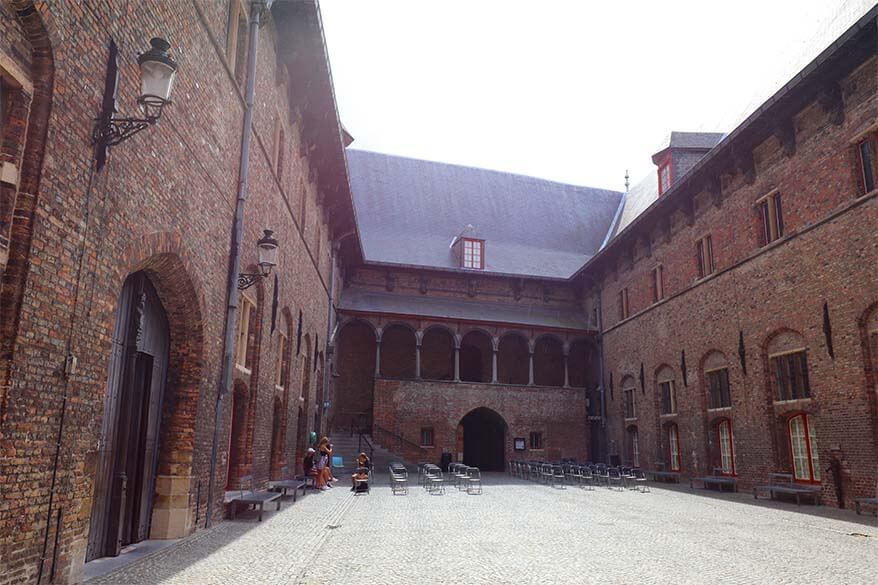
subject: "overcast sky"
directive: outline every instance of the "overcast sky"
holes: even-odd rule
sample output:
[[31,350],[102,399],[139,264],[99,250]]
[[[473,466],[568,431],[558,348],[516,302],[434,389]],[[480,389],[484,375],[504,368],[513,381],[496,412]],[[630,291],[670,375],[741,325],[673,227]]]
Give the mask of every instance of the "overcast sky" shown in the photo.
[[872,6],[875,0],[739,0],[732,2],[697,0],[602,2],[578,0],[324,0],[320,2],[341,119],[355,139],[354,148],[507,171],[582,185],[623,190],[625,169],[630,169],[633,184],[654,169],[649,157],[671,130],[728,132]]

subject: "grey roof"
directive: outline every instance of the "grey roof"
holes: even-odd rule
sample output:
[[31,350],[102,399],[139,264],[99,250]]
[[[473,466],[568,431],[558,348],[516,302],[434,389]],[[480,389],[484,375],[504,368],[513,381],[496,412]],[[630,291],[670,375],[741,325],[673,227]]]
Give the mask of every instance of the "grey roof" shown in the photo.
[[656,172],[649,172],[646,177],[630,189],[630,190],[625,196],[622,212],[618,222],[613,228],[612,238],[621,231],[650,206],[658,198],[658,181]]
[[481,301],[472,301],[455,298],[432,296],[412,296],[369,291],[353,288],[344,288],[341,293],[338,306],[339,310],[353,312],[394,315],[416,315],[428,318],[463,320],[487,323],[505,323],[529,326],[582,330],[589,329],[588,321],[582,311],[574,308],[565,309],[517,304],[492,303]]
[[347,153],[349,174],[366,262],[374,263],[459,270],[458,260],[448,245],[468,224],[472,224],[479,237],[485,239],[485,272],[510,275],[565,279],[574,274],[598,249],[609,228],[621,197],[619,192],[564,184],[520,175],[349,149]]
[[656,152],[661,152],[669,148],[690,149],[699,149],[708,150],[716,146],[725,135],[724,133],[688,132],[672,131],[663,141]]

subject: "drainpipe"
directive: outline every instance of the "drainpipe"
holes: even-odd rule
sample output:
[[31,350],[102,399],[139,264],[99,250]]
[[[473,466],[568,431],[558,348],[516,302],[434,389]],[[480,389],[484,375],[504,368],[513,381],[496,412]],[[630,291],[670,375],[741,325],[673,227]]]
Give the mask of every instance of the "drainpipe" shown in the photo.
[[212,523],[212,517],[219,434],[223,408],[223,399],[231,387],[235,344],[235,326],[237,317],[238,301],[237,283],[240,272],[240,245],[243,233],[243,215],[248,192],[249,164],[252,136],[252,119],[255,90],[255,80],[258,45],[258,30],[261,18],[273,0],[252,0],[248,39],[248,56],[245,91],[245,107],[243,121],[239,170],[239,178],[234,223],[230,248],[229,269],[227,285],[227,297],[228,301],[226,314],[224,348],[221,377],[216,399],[214,427],[211,455],[207,509],[205,527],[209,528]]
[[597,299],[597,310],[598,344],[600,364],[599,373],[600,404],[601,410],[601,427],[603,430],[603,437],[604,443],[602,446],[602,452],[604,460],[608,458],[607,447],[608,443],[606,435],[606,394],[604,370],[604,353],[603,338],[602,315],[602,289],[599,289]]
[[[337,255],[340,244],[340,238],[332,241],[331,246],[331,268],[329,277],[328,298],[328,306],[326,340],[326,357],[322,374],[323,375],[321,397],[321,402],[318,406],[322,415],[318,419],[318,423],[322,424],[324,418],[325,412],[323,412],[324,406],[329,394],[329,382],[333,368],[334,352],[334,320],[335,313],[334,309],[335,277],[337,266]],[[318,435],[322,435],[320,425],[316,430]]]

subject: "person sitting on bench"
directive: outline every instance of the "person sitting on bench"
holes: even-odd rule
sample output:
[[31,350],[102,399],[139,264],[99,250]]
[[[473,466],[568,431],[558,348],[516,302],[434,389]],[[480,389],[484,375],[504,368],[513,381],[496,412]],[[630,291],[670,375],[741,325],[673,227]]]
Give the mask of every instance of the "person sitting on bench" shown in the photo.
[[371,467],[369,457],[364,453],[360,453],[356,460],[358,469],[352,476],[352,487],[351,491],[355,491],[356,485],[358,479],[368,479],[368,474],[364,474],[361,468],[369,469]]
[[[360,467],[352,476],[352,486],[351,491],[356,492],[357,488],[357,484],[358,480],[362,483],[363,480],[368,480],[369,478],[368,469],[364,467]],[[360,489],[365,489],[364,487]]]

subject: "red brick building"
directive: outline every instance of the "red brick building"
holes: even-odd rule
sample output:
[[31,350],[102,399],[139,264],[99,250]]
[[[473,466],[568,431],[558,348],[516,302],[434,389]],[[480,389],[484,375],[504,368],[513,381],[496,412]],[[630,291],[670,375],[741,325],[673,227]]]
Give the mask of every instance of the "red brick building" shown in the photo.
[[[256,488],[294,474],[311,432],[362,430],[409,460],[439,460],[443,452],[486,469],[502,469],[510,458],[610,461],[701,476],[718,467],[748,488],[778,470],[822,486],[825,504],[874,493],[878,474],[878,233],[878,43],[875,8],[729,135],[673,133],[654,156],[657,172],[626,193],[570,186],[521,176],[345,149],[351,139],[339,123],[317,4],[302,0],[132,3],[123,14],[104,4],[0,0],[0,555],[0,584],[80,581],[85,563],[136,541],[182,537],[224,517],[224,491],[251,475]],[[154,36],[167,39],[178,68],[171,102],[159,121],[109,149],[105,165],[93,143],[95,119],[112,100],[113,62],[118,63],[117,117],[138,117],[139,54]],[[259,274],[257,242],[271,228],[279,244],[272,273],[240,291],[237,274]]]
[[[133,2],[122,11],[115,4],[0,1],[0,77],[2,84],[0,247],[0,487],[0,583],[79,582],[85,562],[146,538],[178,538],[223,517],[223,490],[251,474],[256,486],[292,473],[309,433],[319,427],[330,296],[336,288],[339,236],[355,229],[344,156],[346,137],[338,120],[317,6],[314,2],[193,2]],[[97,171],[93,133],[112,74],[111,42],[118,50],[117,118],[144,118],[135,101],[140,92],[138,53],[149,49],[151,36],[167,39],[178,67],[171,104],[164,107],[160,121],[110,149],[105,166]],[[270,228],[280,244],[272,275],[239,293],[231,270],[230,249],[240,249],[240,273],[257,273],[257,241]],[[249,57],[255,58],[250,128],[247,132]],[[231,243],[237,208],[244,214],[239,247]],[[235,305],[231,344],[223,344],[229,305]]]

